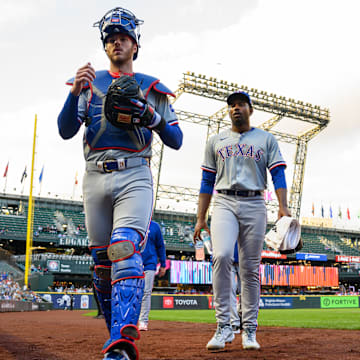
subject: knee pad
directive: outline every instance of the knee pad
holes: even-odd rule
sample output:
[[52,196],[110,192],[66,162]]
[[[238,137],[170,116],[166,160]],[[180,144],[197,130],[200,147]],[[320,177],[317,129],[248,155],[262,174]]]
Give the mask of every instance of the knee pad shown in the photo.
[[135,230],[130,228],[118,228],[113,231],[109,247],[107,251],[108,257],[112,264],[112,272],[111,276],[112,284],[121,280],[132,278],[144,278],[142,257],[140,253],[140,245],[143,237]]
[[142,236],[135,230],[131,228],[118,228],[113,230],[112,237],[111,235],[110,245],[108,249],[108,258],[113,262],[123,260],[131,256],[134,252],[139,252],[142,240]]

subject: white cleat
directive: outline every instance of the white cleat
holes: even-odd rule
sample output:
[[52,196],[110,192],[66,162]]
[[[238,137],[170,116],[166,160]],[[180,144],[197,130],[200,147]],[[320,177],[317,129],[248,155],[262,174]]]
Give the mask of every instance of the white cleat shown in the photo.
[[260,349],[260,345],[259,344],[256,340],[256,329],[244,329],[242,335],[242,343],[243,349],[248,350],[256,350]]
[[217,329],[214,335],[210,341],[208,342],[207,346],[206,346],[208,350],[217,350],[225,348],[225,343],[230,343],[234,340],[235,336],[232,330],[231,326],[227,325],[221,327],[218,325]]
[[138,328],[139,331],[148,331],[148,325],[146,323],[140,322]]

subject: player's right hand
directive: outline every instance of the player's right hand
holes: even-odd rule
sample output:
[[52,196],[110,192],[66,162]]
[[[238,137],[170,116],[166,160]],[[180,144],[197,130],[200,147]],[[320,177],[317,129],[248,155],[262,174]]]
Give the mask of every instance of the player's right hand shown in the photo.
[[77,70],[77,72],[75,76],[73,85],[71,89],[71,93],[76,96],[79,96],[83,87],[88,81],[88,83],[93,82],[96,76],[95,73],[95,69],[92,67],[90,63],[87,63],[87,64]]

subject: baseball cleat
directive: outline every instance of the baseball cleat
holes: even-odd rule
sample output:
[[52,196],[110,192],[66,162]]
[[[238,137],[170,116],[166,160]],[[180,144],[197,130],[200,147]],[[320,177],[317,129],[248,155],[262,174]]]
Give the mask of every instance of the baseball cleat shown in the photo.
[[103,360],[131,360],[125,350],[120,350],[116,349],[105,354]]
[[242,334],[242,343],[243,349],[248,350],[256,350],[260,349],[260,345],[259,344],[256,340],[256,329],[244,329],[243,333]]
[[234,334],[240,334],[241,330],[242,329],[240,325],[232,325],[232,329]]
[[208,350],[217,350],[222,349],[224,348],[226,343],[230,343],[234,340],[235,336],[230,325],[220,326],[218,325],[217,329],[214,335],[210,341],[208,342],[207,346],[206,346]]
[[138,328],[138,330],[143,331],[148,331],[148,325],[146,323],[140,322]]

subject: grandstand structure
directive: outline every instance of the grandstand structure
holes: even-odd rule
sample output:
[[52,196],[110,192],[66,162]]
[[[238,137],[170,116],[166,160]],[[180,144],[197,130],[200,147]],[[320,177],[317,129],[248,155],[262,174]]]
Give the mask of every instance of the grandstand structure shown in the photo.
[[[185,93],[226,103],[210,116],[206,115],[193,113],[184,110],[174,109],[180,121],[207,126],[207,138],[217,133],[224,128],[228,128],[231,123],[226,117],[228,113],[228,107],[225,100],[230,93],[241,90],[250,94],[254,110],[273,115],[257,127],[272,133],[280,141],[295,145],[296,149],[294,164],[293,180],[290,191],[289,202],[289,208],[295,218],[300,219],[301,202],[308,142],[321,132],[328,124],[330,120],[329,109],[298,100],[278,95],[246,86],[232,83],[203,75],[197,75],[192,72],[183,73],[183,77],[176,92],[176,100]],[[198,195],[198,189],[189,188],[177,185],[160,184],[160,177],[164,146],[159,139],[155,137],[153,145],[152,170],[154,177],[156,200],[163,199],[172,199],[196,203]],[[283,122],[288,123],[290,119],[308,125],[305,129],[294,134],[281,128]],[[268,208],[277,208],[278,204],[274,201],[266,203]],[[295,121],[294,126],[300,128]],[[275,127],[281,127],[277,131]]]
[[[74,248],[86,249],[88,245],[88,239],[85,227],[85,216],[82,202],[47,198],[35,198],[33,240],[35,246]],[[302,226],[302,235],[304,242],[303,252],[328,254],[330,256],[341,255],[360,256],[360,232],[341,229],[306,226]],[[176,251],[181,250],[192,252],[194,249],[192,243],[192,234],[197,219],[194,214],[160,210],[155,210],[153,219],[159,223],[168,249]],[[18,244],[17,248],[21,248],[21,243],[26,235],[27,207],[28,196],[10,194],[12,195],[0,195],[0,240]]]
[[[37,267],[48,268],[54,264],[58,264],[57,269],[50,270],[54,277],[54,281],[68,281],[76,279],[79,283],[86,284],[91,282],[91,272],[90,268],[92,261],[88,249],[88,239],[85,227],[85,217],[82,202],[39,197],[35,198],[34,213],[33,246],[32,263]],[[359,282],[359,268],[352,268],[336,261],[337,256],[360,257],[360,232],[341,229],[306,226],[302,226],[302,236],[304,243],[304,247],[300,252],[311,254],[324,254],[327,259],[311,264],[322,266],[337,266],[341,269],[340,274],[340,282],[343,276],[348,283]],[[20,195],[0,194],[0,248],[11,252],[14,256],[18,266],[14,268],[14,262],[6,266],[9,272],[9,265],[13,267],[13,273],[24,269],[24,262],[28,200],[27,196]],[[160,224],[166,245],[167,255],[180,260],[183,256],[194,257],[195,251],[192,241],[193,230],[196,222],[195,214],[159,210],[155,210],[153,219]],[[298,261],[295,254],[286,255],[286,259],[262,259],[273,263],[282,264],[306,263],[306,261]]]

